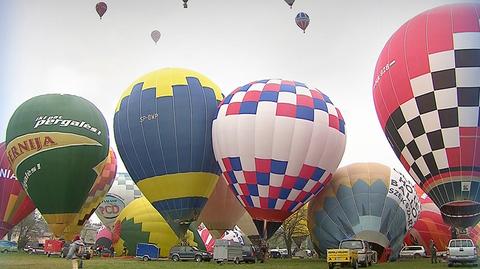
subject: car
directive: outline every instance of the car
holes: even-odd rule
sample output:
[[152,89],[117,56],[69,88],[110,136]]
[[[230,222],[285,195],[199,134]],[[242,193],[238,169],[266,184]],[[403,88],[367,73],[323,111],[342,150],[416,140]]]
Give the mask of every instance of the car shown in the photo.
[[478,258],[477,251],[476,247],[471,239],[450,239],[447,249],[447,255],[448,267],[452,267],[455,263],[466,264],[468,263],[477,266],[478,264]]
[[402,248],[399,254],[401,258],[416,258],[427,257],[426,252],[423,246],[406,246]]
[[0,252],[3,253],[14,252],[18,252],[18,246],[16,242],[14,242],[6,240],[0,240]]
[[271,258],[275,258],[273,259],[282,258],[282,256],[279,250],[271,250],[269,251],[270,257]]
[[169,257],[172,261],[189,260],[194,260],[197,262],[205,261],[209,261],[213,258],[212,254],[205,251],[198,250],[197,248],[189,246],[175,246],[170,249],[169,256]]
[[243,261],[246,263],[256,263],[257,258],[255,248],[251,245],[245,245],[242,247],[242,251]]
[[26,245],[23,250],[29,254],[45,254],[44,248],[44,244],[42,243],[34,243],[30,245]]

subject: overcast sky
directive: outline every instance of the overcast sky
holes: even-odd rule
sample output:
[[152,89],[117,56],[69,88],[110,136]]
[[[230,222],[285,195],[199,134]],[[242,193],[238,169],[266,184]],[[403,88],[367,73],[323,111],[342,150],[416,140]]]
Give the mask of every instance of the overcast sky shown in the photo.
[[[372,96],[372,79],[377,58],[387,40],[404,22],[425,10],[448,3],[461,2],[450,0],[360,0],[297,0],[291,10],[283,0],[189,0],[189,9],[184,9],[181,0],[160,0],[142,1],[117,0],[105,1],[109,8],[101,21],[95,11],[97,1],[83,0],[0,0],[0,133],[3,142],[8,120],[18,105],[34,96],[47,93],[68,93],[81,96],[93,102],[103,113],[109,125],[112,146],[116,150],[113,134],[113,118],[115,106],[123,90],[136,78],[155,69],[166,67],[182,67],[192,69],[204,74],[220,86],[224,94],[251,81],[267,78],[278,78],[301,81],[316,87],[329,96],[342,113],[346,122],[347,146],[341,165],[357,162],[375,161],[404,170],[389,145],[378,123]],[[311,21],[305,35],[295,24],[294,19],[299,11],[307,12]],[[150,32],[157,28],[162,34],[157,46],[150,38]],[[127,171],[121,163],[118,170]]]

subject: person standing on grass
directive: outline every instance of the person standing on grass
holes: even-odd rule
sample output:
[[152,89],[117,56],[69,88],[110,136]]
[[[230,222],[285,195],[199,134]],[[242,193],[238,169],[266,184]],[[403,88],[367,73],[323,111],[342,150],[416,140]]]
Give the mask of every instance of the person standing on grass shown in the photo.
[[85,248],[85,245],[79,235],[76,235],[72,243],[70,246],[67,256],[67,259],[71,259],[72,261],[72,269],[84,268],[83,267],[83,263],[82,259]]
[[437,249],[435,244],[432,238],[430,241],[431,263],[433,264],[434,263],[437,263]]

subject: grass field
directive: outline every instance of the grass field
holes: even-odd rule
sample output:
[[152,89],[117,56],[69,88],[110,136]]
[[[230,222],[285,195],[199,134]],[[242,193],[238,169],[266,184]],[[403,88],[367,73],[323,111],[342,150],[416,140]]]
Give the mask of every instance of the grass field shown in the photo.
[[[317,259],[307,259],[303,260],[295,259],[286,259],[282,260],[276,259],[269,259],[267,263],[245,264],[238,265],[232,264],[225,264],[219,265],[213,262],[208,263],[204,262],[200,263],[190,262],[154,261],[145,262],[132,259],[116,258],[100,258],[96,257],[92,259],[84,261],[84,269],[108,269],[112,268],[129,269],[171,269],[199,269],[236,268],[240,267],[251,268],[274,269],[280,268],[291,269],[305,268],[312,269],[324,269],[328,268],[326,263]],[[71,268],[71,261],[55,257],[47,257],[43,255],[30,255],[19,253],[17,254],[0,254],[0,269],[18,269],[22,268],[35,269],[56,269]],[[419,269],[442,268],[447,268],[446,263],[433,264],[427,259],[421,259],[417,260],[407,260],[396,262],[381,264],[374,264],[371,269],[379,268],[392,269]]]

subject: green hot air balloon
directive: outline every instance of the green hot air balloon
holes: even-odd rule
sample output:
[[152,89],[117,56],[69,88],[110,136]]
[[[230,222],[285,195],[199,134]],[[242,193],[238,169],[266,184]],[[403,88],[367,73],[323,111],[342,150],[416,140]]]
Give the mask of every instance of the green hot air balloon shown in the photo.
[[106,161],[109,149],[109,140],[107,124],[102,114],[92,103],[78,96],[55,94],[48,94],[32,98],[20,105],[14,113],[8,124],[6,137],[7,143],[7,157],[17,177],[44,217],[55,236],[60,237],[64,229],[74,218],[81,208],[96,178],[101,172]]

